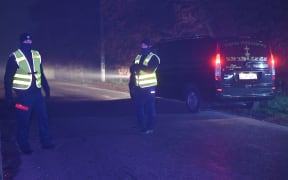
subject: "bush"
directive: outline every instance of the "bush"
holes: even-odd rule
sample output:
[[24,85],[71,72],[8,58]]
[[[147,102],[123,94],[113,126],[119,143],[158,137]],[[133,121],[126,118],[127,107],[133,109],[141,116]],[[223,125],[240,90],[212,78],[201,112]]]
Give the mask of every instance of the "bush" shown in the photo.
[[282,118],[284,118],[288,119],[288,96],[282,95],[278,95],[273,99],[268,101],[262,102],[260,102],[259,106],[254,110],[257,112],[264,113],[271,116]]

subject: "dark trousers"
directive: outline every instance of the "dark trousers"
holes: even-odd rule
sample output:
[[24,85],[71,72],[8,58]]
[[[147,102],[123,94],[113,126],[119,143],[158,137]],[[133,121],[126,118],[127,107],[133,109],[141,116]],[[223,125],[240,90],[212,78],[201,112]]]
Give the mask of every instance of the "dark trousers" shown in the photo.
[[155,87],[147,88],[141,88],[137,87],[134,92],[133,99],[135,105],[137,118],[138,120],[139,127],[140,127],[142,131],[153,130],[154,130],[156,121],[156,116],[155,97]]
[[48,117],[45,100],[41,93],[41,91],[37,91],[34,93],[23,95],[18,95],[16,104],[20,104],[28,107],[30,109],[26,110],[16,109],[17,127],[17,132],[16,136],[18,144],[19,144],[20,148],[25,149],[29,149],[30,147],[28,140],[30,123],[31,116],[32,112],[34,113],[36,118],[37,118],[38,122],[40,141],[43,145],[51,144],[51,138],[48,126]]

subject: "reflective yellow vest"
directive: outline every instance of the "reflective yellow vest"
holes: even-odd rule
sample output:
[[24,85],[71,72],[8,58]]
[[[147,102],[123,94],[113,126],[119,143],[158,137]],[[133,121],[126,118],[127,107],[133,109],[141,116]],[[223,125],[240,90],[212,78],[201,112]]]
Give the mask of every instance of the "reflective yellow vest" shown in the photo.
[[34,74],[36,81],[36,86],[39,88],[41,88],[41,70],[40,66],[41,62],[41,57],[38,51],[32,50],[31,50],[33,62],[33,73],[27,59],[23,53],[19,48],[18,50],[13,53],[19,68],[17,70],[14,76],[13,83],[13,88],[16,89],[25,90],[29,88],[31,86],[32,82],[33,74]]
[[[155,71],[151,73],[150,72],[148,73],[142,70],[140,70],[139,74],[135,74],[136,86],[138,86],[142,88],[148,87],[155,86],[157,85],[157,81],[156,70],[155,68]],[[160,64],[160,58],[155,54],[151,52],[147,55],[147,56],[143,62],[144,67],[145,66],[148,66],[150,60],[152,56],[156,56]],[[141,55],[137,55],[134,62],[135,64],[139,64],[140,63]]]

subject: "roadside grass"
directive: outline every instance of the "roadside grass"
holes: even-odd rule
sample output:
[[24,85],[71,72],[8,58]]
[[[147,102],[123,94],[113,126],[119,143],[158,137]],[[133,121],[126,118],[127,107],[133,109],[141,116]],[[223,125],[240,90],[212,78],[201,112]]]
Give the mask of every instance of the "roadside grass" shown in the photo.
[[126,79],[106,79],[105,82],[100,81],[102,80],[98,80],[82,82],[83,85],[90,85],[104,88],[114,90],[120,91],[127,92],[129,91],[128,86],[128,80]]
[[259,103],[255,103],[253,107],[249,109],[250,108],[241,108],[233,109],[231,113],[250,117],[260,120],[269,122],[286,126],[288,126],[288,96],[286,95],[277,95],[276,97],[271,100],[258,102]]
[[268,118],[278,120],[282,119],[287,121],[288,124],[288,96],[282,95],[278,95],[273,99],[268,101],[262,102],[259,103],[259,106],[258,106],[254,109],[251,110],[256,112],[254,113],[261,113],[265,115],[267,119]]
[[128,87],[129,79],[127,78],[121,78],[123,79],[119,78],[121,79],[109,79],[105,82],[110,83],[118,86],[127,87]]
[[270,100],[266,101],[262,101],[255,103],[254,104],[252,108],[249,108],[245,106],[235,106],[237,107],[230,106],[229,108],[226,106],[218,108],[217,107],[218,110],[238,115],[246,117],[250,117],[259,120],[269,122],[286,126],[288,126],[288,95],[278,94],[276,97]]

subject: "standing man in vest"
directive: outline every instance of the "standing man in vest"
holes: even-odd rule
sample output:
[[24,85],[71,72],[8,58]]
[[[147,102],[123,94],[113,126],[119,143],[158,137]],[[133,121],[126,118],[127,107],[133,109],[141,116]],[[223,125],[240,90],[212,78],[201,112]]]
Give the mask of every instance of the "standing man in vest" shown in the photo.
[[156,117],[156,112],[155,101],[157,81],[156,71],[158,66],[160,63],[160,58],[155,54],[151,50],[151,44],[149,39],[144,39],[141,43],[141,54],[138,54],[135,59],[134,64],[130,67],[130,71],[131,75],[129,84],[130,94],[135,104],[136,111],[137,117],[139,124],[142,133],[146,134],[150,134],[154,132]]
[[[31,113],[34,112],[38,120],[40,140],[43,149],[50,149],[55,148],[51,141],[51,138],[48,126],[48,118],[45,101],[42,95],[41,88],[43,88],[47,99],[50,95],[50,89],[47,81],[43,72],[43,68],[41,62],[41,57],[38,51],[31,49],[32,42],[31,35],[27,33],[23,33],[20,37],[20,48],[11,54],[7,62],[5,76],[4,75],[5,96],[7,105],[10,107],[16,108],[17,130],[16,138],[20,149],[24,154],[30,154],[33,152],[28,141],[29,130]],[[15,104],[14,102],[12,89],[16,92]]]

